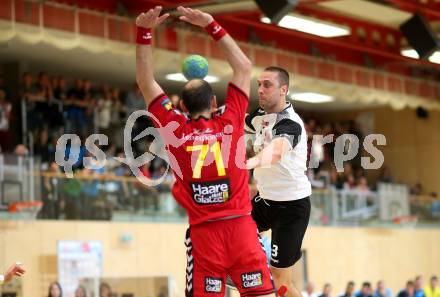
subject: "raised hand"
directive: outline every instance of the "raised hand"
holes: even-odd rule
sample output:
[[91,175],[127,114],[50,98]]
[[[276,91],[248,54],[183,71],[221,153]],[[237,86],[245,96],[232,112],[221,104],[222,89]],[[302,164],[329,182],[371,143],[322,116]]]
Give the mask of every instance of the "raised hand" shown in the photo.
[[5,272],[4,277],[4,281],[5,283],[11,281],[14,276],[20,276],[25,273],[25,271],[20,263],[17,263],[13,265]]
[[169,15],[170,14],[166,13],[160,16],[161,10],[162,12],[162,8],[161,6],[157,6],[153,9],[151,9],[144,13],[141,13],[136,19],[136,26],[146,28],[153,28],[162,23]]
[[181,20],[203,28],[210,24],[213,20],[213,17],[209,14],[196,9],[187,8],[180,6],[177,8],[178,12],[182,14],[179,18]]

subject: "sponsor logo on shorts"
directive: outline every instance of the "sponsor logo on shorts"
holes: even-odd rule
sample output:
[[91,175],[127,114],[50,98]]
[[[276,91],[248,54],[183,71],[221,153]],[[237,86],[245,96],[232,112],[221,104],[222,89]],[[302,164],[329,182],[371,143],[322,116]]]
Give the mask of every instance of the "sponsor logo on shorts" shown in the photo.
[[211,277],[205,277],[205,292],[208,293],[221,293],[222,285],[222,280],[221,278]]
[[249,288],[253,288],[258,287],[263,285],[262,271],[257,271],[257,272],[253,272],[245,273],[241,274],[242,287],[246,289]]
[[224,179],[216,181],[212,182],[191,183],[192,193],[193,198],[196,203],[204,205],[216,204],[220,204],[225,202],[229,199],[230,195],[230,186],[229,179]]

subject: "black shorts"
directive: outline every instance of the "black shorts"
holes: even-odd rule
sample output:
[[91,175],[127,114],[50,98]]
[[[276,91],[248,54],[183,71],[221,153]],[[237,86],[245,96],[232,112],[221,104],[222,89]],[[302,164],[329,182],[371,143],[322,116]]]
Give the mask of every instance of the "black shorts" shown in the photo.
[[252,200],[252,216],[258,226],[259,233],[271,229],[272,235],[272,240],[271,244],[272,250],[270,263],[272,267],[281,268],[285,268],[294,265],[301,257],[301,248],[304,235],[308,225],[310,214],[311,206],[309,197],[297,200],[280,202],[271,200],[266,200],[260,197],[258,193]]

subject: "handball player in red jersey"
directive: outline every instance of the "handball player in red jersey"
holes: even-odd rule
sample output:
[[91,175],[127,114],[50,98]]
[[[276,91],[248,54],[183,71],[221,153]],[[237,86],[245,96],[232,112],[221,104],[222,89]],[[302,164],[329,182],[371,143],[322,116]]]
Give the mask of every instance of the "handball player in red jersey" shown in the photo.
[[[188,81],[182,91],[183,105],[189,116],[185,116],[172,105],[168,97],[156,81],[153,74],[153,60],[151,44],[152,29],[166,19],[168,14],[161,14],[161,7],[157,7],[139,15],[136,20],[137,29],[136,72],[137,81],[147,104],[148,110],[159,123],[154,123],[158,129],[174,122],[172,136],[159,129],[171,160],[175,160],[181,174],[175,173],[176,179],[172,192],[175,198],[188,212],[190,226],[186,235],[185,243],[187,247],[186,296],[224,296],[226,277],[230,276],[242,296],[275,296],[273,283],[267,263],[265,253],[259,241],[256,225],[250,216],[251,208],[248,189],[248,174],[244,165],[239,168],[236,164],[236,160],[245,160],[244,120],[249,98],[251,75],[251,63],[231,37],[209,14],[200,11],[182,7],[178,8],[181,20],[203,28],[210,34],[224,53],[233,71],[233,76],[228,86],[224,107],[214,113],[210,112],[216,108],[216,99],[210,85],[203,80],[195,79]],[[179,139],[179,145],[169,143]]]

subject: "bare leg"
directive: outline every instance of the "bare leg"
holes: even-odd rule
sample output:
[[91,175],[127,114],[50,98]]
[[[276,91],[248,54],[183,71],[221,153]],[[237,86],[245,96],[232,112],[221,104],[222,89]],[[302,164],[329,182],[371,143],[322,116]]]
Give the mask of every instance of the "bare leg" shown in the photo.
[[293,266],[285,268],[276,268],[271,266],[270,268],[274,281],[276,289],[283,285],[287,287],[287,292],[285,296],[288,297],[301,297],[301,295],[294,285],[292,280],[292,276]]

